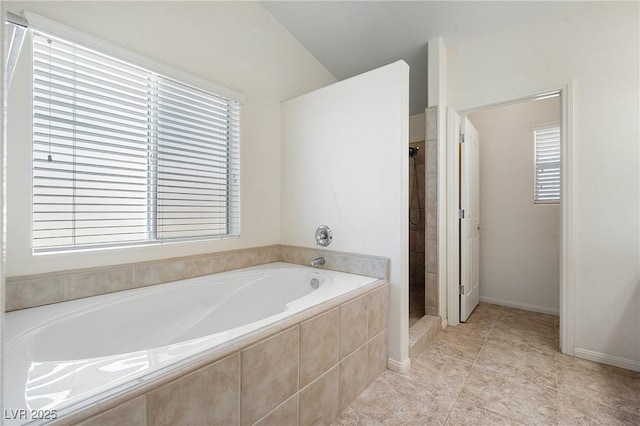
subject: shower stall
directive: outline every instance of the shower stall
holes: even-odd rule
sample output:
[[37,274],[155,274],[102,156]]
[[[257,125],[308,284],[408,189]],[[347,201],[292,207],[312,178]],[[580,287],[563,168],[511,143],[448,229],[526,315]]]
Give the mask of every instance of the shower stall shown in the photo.
[[425,269],[426,265],[425,240],[425,221],[426,217],[425,206],[426,191],[425,184],[426,179],[425,167],[426,163],[425,158],[425,141],[411,143],[409,147],[409,154],[410,158],[409,165],[409,240],[409,326],[411,326],[426,314],[426,280]]
[[437,191],[438,172],[437,125],[438,108],[434,106],[426,109],[424,117],[425,128],[424,141],[420,134],[414,134],[414,138],[409,144],[409,264],[409,326],[412,331],[410,335],[410,353],[415,356],[435,334],[441,323],[438,281],[438,221],[437,212],[438,208]]

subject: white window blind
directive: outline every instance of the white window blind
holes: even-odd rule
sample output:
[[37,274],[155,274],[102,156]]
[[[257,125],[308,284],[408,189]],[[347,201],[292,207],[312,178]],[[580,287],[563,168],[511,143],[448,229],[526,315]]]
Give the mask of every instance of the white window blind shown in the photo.
[[179,239],[223,237],[239,235],[239,102],[180,82],[118,59],[57,38],[35,32],[33,38],[33,245],[35,251],[65,250],[101,246],[153,243]]
[[558,203],[560,199],[560,130],[559,124],[551,124],[535,126],[533,128],[535,151],[535,178],[534,199],[535,203]]

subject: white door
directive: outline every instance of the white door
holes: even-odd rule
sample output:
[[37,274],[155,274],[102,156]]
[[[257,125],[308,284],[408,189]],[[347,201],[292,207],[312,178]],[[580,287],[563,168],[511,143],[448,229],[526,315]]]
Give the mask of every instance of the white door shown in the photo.
[[463,141],[460,145],[461,164],[460,187],[460,308],[460,321],[465,322],[479,302],[479,233],[480,229],[479,200],[479,136],[477,131],[466,117],[462,117],[460,123]]

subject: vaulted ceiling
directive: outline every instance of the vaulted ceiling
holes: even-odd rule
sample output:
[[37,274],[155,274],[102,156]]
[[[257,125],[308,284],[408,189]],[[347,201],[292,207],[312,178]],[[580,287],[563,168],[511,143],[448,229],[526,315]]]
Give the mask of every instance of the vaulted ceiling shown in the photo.
[[519,25],[553,15],[561,15],[582,6],[581,2],[537,1],[262,1],[262,5],[328,69],[337,79],[342,80],[400,59],[408,63],[411,69],[410,82],[410,114],[423,113],[427,103],[427,41],[441,36],[448,47],[459,45]]

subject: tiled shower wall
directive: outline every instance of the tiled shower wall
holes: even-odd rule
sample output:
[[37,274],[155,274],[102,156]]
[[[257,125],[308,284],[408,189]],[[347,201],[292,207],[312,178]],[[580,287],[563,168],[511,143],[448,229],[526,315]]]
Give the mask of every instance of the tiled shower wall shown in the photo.
[[410,325],[426,314],[425,282],[425,223],[426,217],[425,200],[425,159],[426,153],[424,141],[410,143],[410,147],[418,148],[417,156],[409,159],[409,196],[410,202],[409,217],[409,309]]
[[427,109],[425,114],[426,126],[426,224],[426,312],[427,315],[437,316],[439,311],[438,267],[437,246],[438,239],[437,224],[437,191],[438,171],[437,166],[438,162],[437,139],[437,117],[438,111],[436,106]]
[[[437,147],[437,107],[431,107],[426,110],[425,118],[426,122],[426,142],[412,142],[409,146],[420,147],[416,160],[416,170],[411,159],[409,165],[410,216],[409,235],[410,246],[409,251],[409,309],[410,325],[424,315],[437,316],[439,311],[438,267],[437,248],[438,235],[437,230],[437,182],[438,178],[437,161],[438,156]],[[414,188],[416,171],[418,175],[418,189],[422,211],[421,216],[419,210],[417,196]]]

